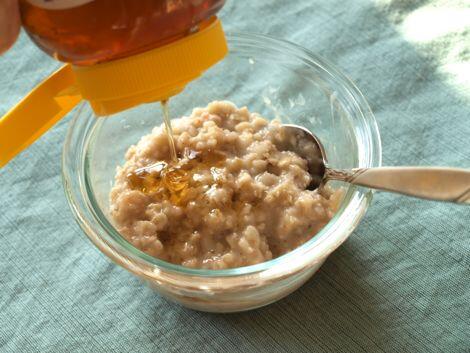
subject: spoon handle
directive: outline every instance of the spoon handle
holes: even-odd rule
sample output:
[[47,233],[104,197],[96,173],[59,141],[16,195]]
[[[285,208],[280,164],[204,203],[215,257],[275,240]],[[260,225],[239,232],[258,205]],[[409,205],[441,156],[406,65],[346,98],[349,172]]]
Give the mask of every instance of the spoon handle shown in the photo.
[[369,168],[345,170],[327,169],[325,174],[326,180],[338,180],[358,185],[380,190],[394,192],[402,194],[426,199],[470,204],[470,170],[454,168],[424,167],[381,167],[377,168]]

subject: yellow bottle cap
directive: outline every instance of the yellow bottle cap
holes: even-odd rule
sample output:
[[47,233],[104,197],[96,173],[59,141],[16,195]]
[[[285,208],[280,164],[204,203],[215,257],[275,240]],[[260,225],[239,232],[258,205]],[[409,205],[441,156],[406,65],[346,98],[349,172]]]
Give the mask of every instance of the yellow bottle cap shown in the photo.
[[164,100],[182,91],[187,84],[223,58],[227,54],[228,50],[220,21],[215,16],[208,26],[198,32],[164,46],[126,58],[105,63],[89,66],[72,66],[82,97],[90,102],[93,109],[97,115],[109,115],[143,103]]
[[65,65],[36,87],[20,102],[0,119],[0,168],[16,155],[31,144],[83,99],[89,100],[97,116],[109,115],[143,103],[164,100],[182,91],[186,85],[223,58],[228,51],[221,23],[217,18],[213,17],[206,26],[197,32],[158,48],[122,59],[91,66],[79,66]]

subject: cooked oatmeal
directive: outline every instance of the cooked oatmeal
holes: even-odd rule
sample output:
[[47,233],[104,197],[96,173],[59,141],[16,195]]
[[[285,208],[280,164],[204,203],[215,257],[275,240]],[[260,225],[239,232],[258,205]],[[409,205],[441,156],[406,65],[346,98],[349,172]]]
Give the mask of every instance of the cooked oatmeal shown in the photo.
[[148,254],[173,263],[194,268],[221,269],[251,265],[277,257],[296,248],[311,238],[330,220],[337,208],[341,197],[341,192],[328,190],[321,194],[306,189],[310,181],[305,160],[291,151],[282,151],[277,148],[282,137],[282,127],[278,121],[268,121],[259,115],[225,101],[214,101],[205,108],[195,108],[191,115],[172,121],[176,148],[181,160],[174,166],[169,160],[168,140],[163,126],[158,126],[127,151],[125,164],[118,168],[113,189],[110,194],[111,214],[117,229],[131,244]]

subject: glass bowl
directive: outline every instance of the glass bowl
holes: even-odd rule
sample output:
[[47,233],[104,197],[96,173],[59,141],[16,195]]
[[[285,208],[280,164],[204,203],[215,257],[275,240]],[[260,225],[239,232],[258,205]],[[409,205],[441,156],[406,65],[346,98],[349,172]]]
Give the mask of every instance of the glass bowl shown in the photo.
[[[159,103],[146,104],[105,118],[95,118],[88,104],[83,102],[71,122],[63,151],[63,183],[69,203],[76,219],[87,236],[110,259],[145,281],[161,295],[192,309],[215,312],[232,312],[253,309],[276,301],[292,292],[309,279],[331,253],[341,245],[353,231],[364,215],[372,196],[371,191],[347,185],[341,206],[331,221],[309,241],[292,252],[260,264],[238,268],[222,270],[191,269],[154,258],[133,247],[114,228],[110,219],[108,195],[113,183],[116,166],[123,164],[125,151],[142,136],[149,133],[154,126],[162,123],[162,115]],[[301,125],[313,131],[324,143],[330,165],[338,168],[375,167],[381,164],[381,146],[376,122],[365,99],[353,83],[329,63],[310,52],[294,44],[260,35],[236,34],[227,36],[230,51],[228,56],[187,87],[182,93],[170,100],[170,110],[173,117],[190,114],[192,108],[205,105],[214,100],[230,100],[238,106],[245,106],[269,119],[280,118],[283,122]]]

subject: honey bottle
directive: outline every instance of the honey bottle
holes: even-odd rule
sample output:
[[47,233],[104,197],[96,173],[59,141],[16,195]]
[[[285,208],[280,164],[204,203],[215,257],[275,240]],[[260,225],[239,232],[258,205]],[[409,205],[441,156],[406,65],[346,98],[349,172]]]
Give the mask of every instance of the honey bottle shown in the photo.
[[144,103],[166,100],[182,91],[186,85],[224,57],[228,51],[221,23],[215,15],[224,5],[225,0],[19,0],[21,19],[24,28],[35,44],[51,56],[66,64],[30,92],[24,99],[0,119],[0,167],[29,145],[83,99],[88,101],[97,116],[108,116]]

